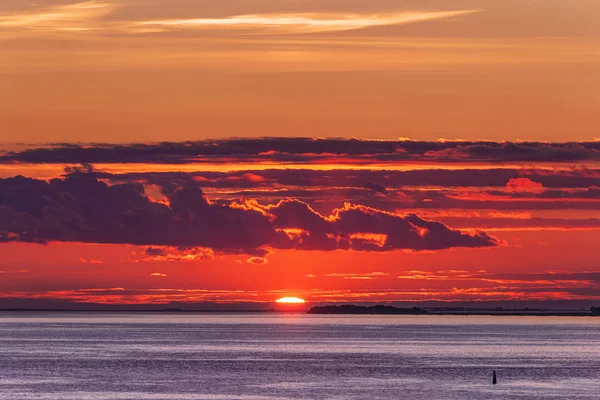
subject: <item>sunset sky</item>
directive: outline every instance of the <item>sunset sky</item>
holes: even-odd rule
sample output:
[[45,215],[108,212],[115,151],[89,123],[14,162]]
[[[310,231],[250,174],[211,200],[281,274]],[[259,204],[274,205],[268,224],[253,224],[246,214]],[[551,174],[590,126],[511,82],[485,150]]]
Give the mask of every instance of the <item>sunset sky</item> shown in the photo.
[[600,51],[600,2],[587,0],[399,0],[96,0],[3,0],[0,9],[0,304],[27,304],[31,300],[124,304],[188,302],[270,303],[281,297],[299,297],[310,302],[538,301],[557,300],[600,301]]

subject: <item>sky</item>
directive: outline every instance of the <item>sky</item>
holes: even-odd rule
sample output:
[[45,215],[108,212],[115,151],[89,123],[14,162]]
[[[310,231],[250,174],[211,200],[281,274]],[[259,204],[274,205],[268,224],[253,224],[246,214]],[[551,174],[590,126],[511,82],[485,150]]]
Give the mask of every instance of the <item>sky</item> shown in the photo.
[[599,3],[594,0],[253,0],[245,1],[223,0],[97,0],[81,2],[68,0],[3,0],[0,5],[0,120],[3,142],[92,141],[115,142],[177,140],[247,136],[331,136],[381,138],[409,137],[421,140],[451,139],[528,140],[588,140],[597,136],[600,101]]
[[600,234],[600,41],[600,2],[580,0],[514,1],[268,0],[234,1],[173,0],[87,1],[56,0],[5,0],[0,7],[0,305],[58,301],[112,304],[231,303],[269,303],[286,296],[299,296],[310,303],[369,302],[503,302],[600,301],[600,267],[596,247]]

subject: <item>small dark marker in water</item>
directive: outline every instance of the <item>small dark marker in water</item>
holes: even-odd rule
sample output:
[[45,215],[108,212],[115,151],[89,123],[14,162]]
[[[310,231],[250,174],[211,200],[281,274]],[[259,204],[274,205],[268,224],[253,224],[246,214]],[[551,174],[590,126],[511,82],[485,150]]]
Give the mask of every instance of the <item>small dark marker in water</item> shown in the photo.
[[493,371],[493,380],[492,382],[495,386],[497,383],[496,371]]

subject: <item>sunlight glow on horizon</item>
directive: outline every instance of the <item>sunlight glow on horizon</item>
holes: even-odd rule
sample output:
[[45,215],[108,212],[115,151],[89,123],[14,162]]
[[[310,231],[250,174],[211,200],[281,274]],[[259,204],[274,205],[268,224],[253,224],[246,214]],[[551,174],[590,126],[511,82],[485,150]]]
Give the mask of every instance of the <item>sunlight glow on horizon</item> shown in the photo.
[[306,301],[300,298],[296,297],[284,297],[277,300],[276,299],[276,303],[281,304],[304,304],[307,302]]

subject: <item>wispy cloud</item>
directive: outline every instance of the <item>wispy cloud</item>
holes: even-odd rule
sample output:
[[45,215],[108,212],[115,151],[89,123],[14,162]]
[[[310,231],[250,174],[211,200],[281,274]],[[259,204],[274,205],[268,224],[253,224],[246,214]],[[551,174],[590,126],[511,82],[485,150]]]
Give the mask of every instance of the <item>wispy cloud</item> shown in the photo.
[[419,12],[405,12],[401,13],[368,15],[364,14],[297,14],[263,14],[243,15],[219,18],[168,19],[136,22],[135,26],[142,27],[154,27],[159,29],[198,29],[202,28],[251,29],[274,31],[282,31],[286,33],[304,33],[351,30],[380,26],[404,24],[447,18],[478,12],[479,10],[460,10],[458,11]]
[[188,29],[215,29],[238,30],[238,29],[286,33],[305,33],[352,30],[378,26],[405,24],[453,17],[477,12],[480,10],[469,10],[422,12],[417,11],[380,14],[311,13],[285,14],[255,14],[231,16],[220,18],[201,18],[141,20],[135,18],[127,21],[101,21],[100,17],[110,14],[118,7],[118,3],[92,0],[73,4],[46,7],[10,14],[0,15],[0,31],[13,32],[33,31],[38,32],[55,32],[84,31],[97,29],[127,33],[155,32]]
[[88,1],[79,3],[41,8],[26,12],[18,13],[14,14],[0,15],[0,32],[4,31],[15,32],[33,31],[42,32],[61,31],[65,32],[74,31],[84,31],[92,29],[90,22],[112,12],[115,8],[114,4],[106,3],[95,1]]

